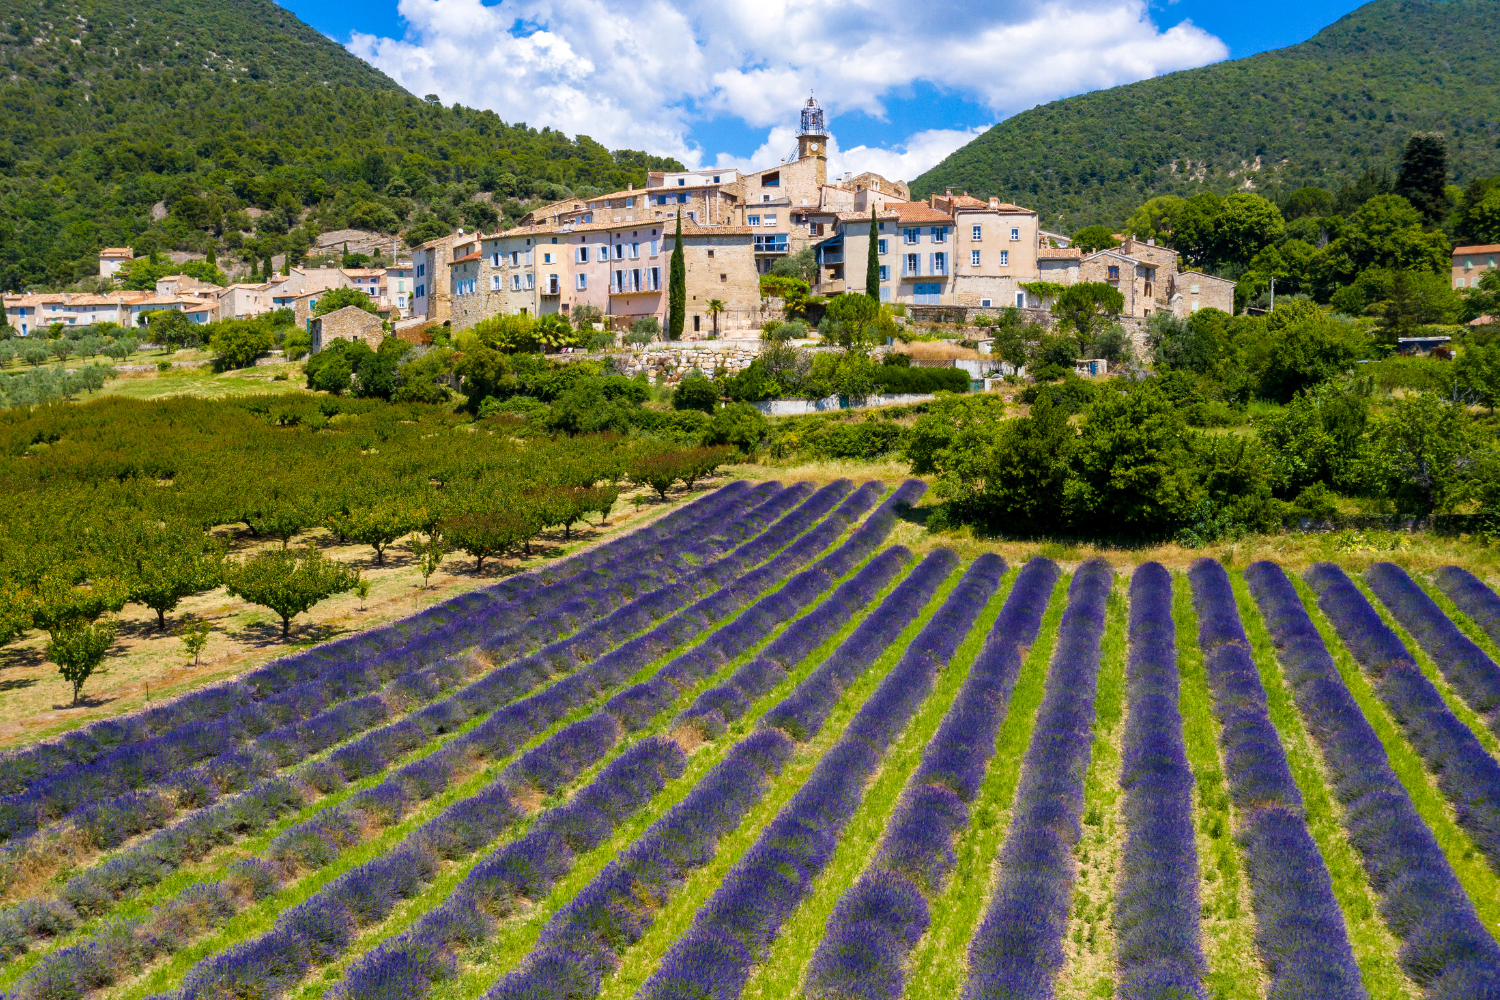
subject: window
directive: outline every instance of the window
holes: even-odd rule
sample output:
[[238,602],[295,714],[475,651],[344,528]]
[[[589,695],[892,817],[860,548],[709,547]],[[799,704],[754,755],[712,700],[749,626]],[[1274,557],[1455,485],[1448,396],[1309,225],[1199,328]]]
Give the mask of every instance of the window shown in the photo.
[[656,205],[665,205],[669,203],[670,195],[663,194],[656,197]]
[[583,273],[576,274],[576,290],[583,291],[587,289],[587,274]]
[[992,304],[992,300],[988,299],[981,299],[981,308],[989,308]]
[[520,255],[519,251],[511,251],[511,266],[519,266],[520,259]]
[[1009,250],[1002,250],[1000,253],[1000,266],[1008,266],[1008,258]]
[[771,196],[767,194],[762,194],[762,203],[769,203],[771,200]]
[[947,254],[939,252],[932,255],[932,274],[937,275],[947,274]]
[[625,198],[624,207],[629,208],[634,208],[634,197]]
[[878,255],[886,255],[888,252],[888,241],[885,239],[877,239],[877,251]]
[[1107,271],[1108,280],[1117,281],[1120,279],[1120,268],[1116,265],[1110,265]]
[[767,234],[754,236],[754,252],[788,252],[787,234]]
[[934,243],[946,243],[948,230],[945,226],[935,226],[931,228],[931,235]]
[[889,280],[889,265],[879,265],[879,280],[884,282]]
[[502,279],[500,275],[491,275],[490,289],[493,291],[500,291],[502,287]]
[[659,291],[661,286],[660,276],[662,270],[658,267],[649,268],[648,277],[649,284],[647,288],[651,291]]
[[623,244],[615,244],[613,247],[613,257],[617,260],[624,259],[625,248]]
[[630,270],[630,289],[633,293],[641,291],[641,270],[638,268]]
[[582,263],[587,263],[589,259],[589,251],[587,246],[582,246],[577,249],[577,262]]
[[677,182],[678,186],[685,186],[686,180],[685,178],[679,178]]
[[761,223],[761,217],[758,215],[751,215],[747,217],[747,223],[749,226],[758,227]]
[[688,197],[686,193],[679,193],[677,197],[677,204],[686,204],[688,201]]
[[1025,292],[1019,290],[1016,294],[1016,308],[1025,308],[1026,304],[1026,297]]
[[777,216],[773,214],[764,215],[764,225],[767,226],[773,227],[777,225]]
[[640,256],[640,242],[632,242],[630,245],[630,251],[629,256],[633,259],[638,259]]
[[687,213],[687,217],[691,220],[695,222],[697,221],[696,216],[696,212],[690,211]]
[[905,228],[903,231],[903,239],[906,244],[918,244],[921,231],[917,228]]
[[711,248],[707,250],[707,257],[711,259],[715,256],[715,251]]
[[415,277],[421,277],[425,276],[425,264],[417,264]]
[[1190,287],[1190,294],[1199,294],[1199,285],[1193,283]]
[[713,183],[717,184],[720,183],[720,176],[716,174],[713,178]]
[[1020,237],[1020,232],[1019,228],[1012,227],[1010,237],[1011,241],[1019,241]]
[[523,277],[519,274],[513,274],[512,276],[511,287],[513,291],[520,291]]
[[920,275],[920,254],[914,253],[909,253],[905,255],[905,261],[903,275]]
[[976,267],[981,266],[981,252],[978,250],[971,250],[971,266]]
[[501,266],[502,254],[497,251],[491,255],[491,265],[497,268]]
[[548,252],[543,254],[543,264],[551,264],[553,261],[553,257],[552,253]]
[[779,187],[779,171],[763,175],[761,182],[762,187]]
[[613,290],[617,292],[621,292],[625,291],[625,271],[618,269],[614,271],[614,277]]
[[982,241],[982,225],[972,225],[972,241]]
[[426,294],[425,285],[416,285],[414,292],[414,297],[424,297]]
[[809,235],[814,236],[822,236],[824,231],[824,224],[820,223],[809,223]]

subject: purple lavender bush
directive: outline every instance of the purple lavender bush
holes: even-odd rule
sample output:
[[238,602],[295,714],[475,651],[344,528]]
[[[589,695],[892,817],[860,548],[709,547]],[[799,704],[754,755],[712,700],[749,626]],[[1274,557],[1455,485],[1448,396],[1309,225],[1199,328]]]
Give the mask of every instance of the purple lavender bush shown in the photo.
[[1451,712],[1433,683],[1421,671],[1401,641],[1338,566],[1321,562],[1304,574],[1310,585],[1320,592],[1319,605],[1364,671],[1372,677],[1373,687],[1454,807],[1458,821],[1493,868],[1500,872],[1500,763],[1486,751],[1473,732]]
[[[1189,571],[1214,710],[1222,726],[1220,741],[1231,797],[1242,820],[1235,836],[1243,851],[1256,919],[1256,944],[1271,975],[1270,997],[1287,998],[1315,995],[1353,1000],[1365,997],[1325,864],[1303,821],[1301,795],[1290,772],[1280,740],[1267,711],[1264,688],[1250,650],[1227,573],[1218,562],[1202,558]],[[1246,575],[1254,588],[1253,568]]]
[[1406,790],[1390,766],[1384,746],[1349,691],[1291,581],[1275,563],[1257,562],[1245,571],[1246,580],[1267,624],[1303,719],[1322,751],[1332,791],[1343,807],[1342,820],[1371,880],[1385,921],[1403,941],[1400,957],[1403,967],[1434,997],[1455,999],[1500,997],[1500,949],[1480,921],[1433,835],[1417,813]]
[[993,996],[1050,997],[1053,974],[1062,959],[1061,940],[1071,899],[1072,849],[1079,836],[1084,781],[1090,761],[1094,708],[1107,597],[1114,573],[1107,562],[1096,560],[1084,563],[1074,574],[1033,735],[1025,755],[1010,827],[999,857],[1000,873],[993,898],[969,945],[969,977],[962,995],[969,1000]]

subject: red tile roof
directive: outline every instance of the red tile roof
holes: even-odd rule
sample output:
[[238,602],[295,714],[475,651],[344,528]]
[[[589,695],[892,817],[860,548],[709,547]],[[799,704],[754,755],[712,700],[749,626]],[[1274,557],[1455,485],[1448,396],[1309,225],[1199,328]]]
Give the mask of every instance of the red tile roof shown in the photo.
[[1500,244],[1493,244],[1489,245],[1485,245],[1463,246],[1454,248],[1453,253],[1455,257],[1466,254],[1477,254],[1500,253]]

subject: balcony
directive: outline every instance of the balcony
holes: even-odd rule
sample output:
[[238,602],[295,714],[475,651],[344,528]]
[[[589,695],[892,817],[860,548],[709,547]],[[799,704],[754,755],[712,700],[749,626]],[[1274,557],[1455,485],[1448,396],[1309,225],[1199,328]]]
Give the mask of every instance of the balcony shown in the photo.
[[557,275],[551,275],[543,282],[540,293],[544,297],[558,297],[561,293],[561,284]]
[[755,235],[754,240],[754,253],[788,253],[788,239],[786,234],[769,234],[767,235]]
[[821,263],[826,266],[835,265],[841,265],[844,261],[844,256],[842,252],[826,252],[821,255]]

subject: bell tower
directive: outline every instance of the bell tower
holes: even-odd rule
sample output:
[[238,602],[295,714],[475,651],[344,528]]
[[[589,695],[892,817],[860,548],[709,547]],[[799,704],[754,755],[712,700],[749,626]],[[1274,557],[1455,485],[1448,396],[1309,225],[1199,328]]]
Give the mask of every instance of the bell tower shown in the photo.
[[798,159],[813,157],[819,161],[817,165],[818,183],[820,187],[826,180],[826,168],[828,132],[826,127],[824,111],[814,97],[810,96],[806,104],[801,110],[800,126],[797,138],[798,144]]

